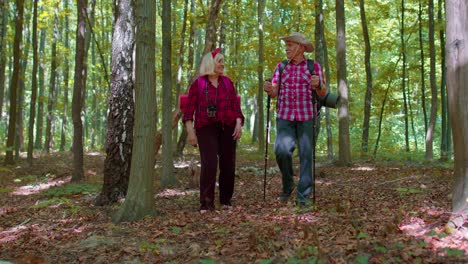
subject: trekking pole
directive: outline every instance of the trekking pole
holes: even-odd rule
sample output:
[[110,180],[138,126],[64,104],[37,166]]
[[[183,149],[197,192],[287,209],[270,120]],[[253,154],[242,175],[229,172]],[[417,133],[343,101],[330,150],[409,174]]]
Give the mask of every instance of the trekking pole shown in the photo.
[[[267,174],[268,154],[268,148],[270,125],[270,106],[271,98],[268,94],[267,101],[267,114],[266,129],[265,148],[265,161],[264,170],[263,195],[263,199],[265,202],[266,198],[266,178]],[[272,81],[268,79],[267,79],[266,81]]]

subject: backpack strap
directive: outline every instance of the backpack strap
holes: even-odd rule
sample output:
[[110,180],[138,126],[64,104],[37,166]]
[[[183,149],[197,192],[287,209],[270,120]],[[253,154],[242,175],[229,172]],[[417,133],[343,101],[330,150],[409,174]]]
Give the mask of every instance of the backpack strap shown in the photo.
[[[316,64],[314,60],[308,59],[307,60],[307,67],[311,75],[316,75],[319,71],[318,64]],[[288,63],[288,60],[283,60],[280,65],[279,68],[279,76],[278,95],[278,99],[279,97],[281,84],[282,74],[285,68]],[[317,105],[317,111],[319,112],[322,105],[321,104],[317,93],[315,89],[311,91],[313,91],[314,101]]]

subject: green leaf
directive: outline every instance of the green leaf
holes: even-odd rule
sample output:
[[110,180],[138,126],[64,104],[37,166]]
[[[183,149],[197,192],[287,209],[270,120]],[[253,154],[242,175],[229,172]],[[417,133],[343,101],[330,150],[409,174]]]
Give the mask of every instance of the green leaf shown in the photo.
[[176,227],[172,227],[172,233],[178,235],[180,234],[181,230],[180,228],[175,226]]
[[367,256],[357,256],[356,258],[356,262],[360,264],[367,264],[369,260],[369,257]]

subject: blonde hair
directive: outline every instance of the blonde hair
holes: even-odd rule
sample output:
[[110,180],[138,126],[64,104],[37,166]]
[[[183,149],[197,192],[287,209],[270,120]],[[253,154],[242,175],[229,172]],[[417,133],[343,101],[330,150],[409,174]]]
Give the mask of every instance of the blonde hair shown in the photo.
[[199,72],[200,76],[209,75],[213,75],[215,74],[214,70],[216,65],[217,65],[221,62],[220,61],[224,59],[224,56],[220,53],[216,54],[215,58],[212,57],[212,52],[207,52],[202,59],[200,66],[200,70]]

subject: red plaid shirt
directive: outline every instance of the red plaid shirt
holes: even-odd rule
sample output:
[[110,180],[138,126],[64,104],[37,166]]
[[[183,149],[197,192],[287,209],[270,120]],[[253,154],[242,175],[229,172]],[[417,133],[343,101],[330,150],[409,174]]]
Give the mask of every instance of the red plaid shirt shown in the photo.
[[[278,118],[290,121],[307,121],[313,119],[317,114],[317,106],[313,107],[312,96],[314,96],[311,87],[311,73],[309,72],[306,57],[298,64],[288,63],[284,69],[281,78],[281,84],[279,90],[279,95],[277,101],[277,116]],[[272,83],[279,83],[279,72],[281,61],[276,67],[272,80]],[[324,83],[323,73],[319,64],[315,61],[315,69],[320,69],[316,73],[320,78],[321,82]]]
[[[205,79],[199,83],[204,83],[203,87],[198,87],[199,82],[198,79],[193,82],[189,88],[187,109],[184,113],[182,122],[195,119],[194,127],[197,129],[213,123],[220,122],[226,125],[233,127],[236,125],[236,119],[241,117],[243,125],[244,119],[240,106],[240,102],[236,94],[232,81],[227,76],[220,76],[218,82],[218,88],[214,87],[208,80],[206,76],[200,76]],[[210,118],[208,117],[207,110],[209,104],[216,104],[216,117]]]

